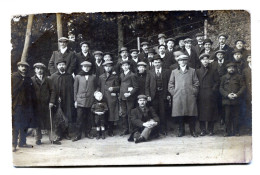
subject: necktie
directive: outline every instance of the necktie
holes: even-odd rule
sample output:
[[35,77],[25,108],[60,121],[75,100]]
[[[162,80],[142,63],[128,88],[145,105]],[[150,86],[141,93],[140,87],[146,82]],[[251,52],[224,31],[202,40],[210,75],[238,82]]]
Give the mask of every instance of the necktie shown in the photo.
[[156,74],[159,78],[160,75],[160,72],[158,68]]

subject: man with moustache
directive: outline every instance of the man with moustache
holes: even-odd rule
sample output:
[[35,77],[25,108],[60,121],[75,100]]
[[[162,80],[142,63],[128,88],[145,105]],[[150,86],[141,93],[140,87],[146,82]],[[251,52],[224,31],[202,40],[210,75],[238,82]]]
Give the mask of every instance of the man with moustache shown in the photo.
[[[24,61],[22,61],[17,63],[18,71],[13,73],[11,77],[12,99],[12,141],[13,151],[14,153],[17,149],[17,145],[21,148],[32,148],[32,146],[26,144],[26,137],[27,131],[34,117],[35,92],[32,80],[31,79],[28,75],[29,64]],[[19,139],[19,144],[18,142]]]
[[204,37],[203,33],[198,33],[194,36],[196,37],[196,41],[197,41],[195,45],[194,46],[195,49],[198,56],[199,58],[199,54],[200,55],[202,50],[204,49],[204,45],[203,40],[204,42]]
[[62,37],[58,39],[59,45],[59,49],[58,51],[54,51],[49,61],[48,68],[50,72],[51,75],[57,72],[57,61],[60,59],[64,59],[66,62],[66,69],[65,71],[69,74],[73,74],[76,68],[76,57],[74,53],[75,52],[70,51],[67,47],[69,40],[69,39],[65,37]]
[[150,70],[154,68],[153,63],[153,58],[155,54],[156,54],[154,49],[152,48],[151,47],[148,51],[148,58],[146,63],[147,65],[147,70]]

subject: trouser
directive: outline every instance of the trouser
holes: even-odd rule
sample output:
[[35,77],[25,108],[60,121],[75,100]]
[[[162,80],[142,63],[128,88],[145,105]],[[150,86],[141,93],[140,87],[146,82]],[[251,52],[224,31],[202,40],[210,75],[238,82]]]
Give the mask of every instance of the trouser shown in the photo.
[[[240,105],[225,105],[225,129],[227,134],[232,135],[233,133],[240,133],[239,132],[239,117]],[[232,126],[233,128],[233,132],[232,134]]]
[[184,120],[186,118],[188,120],[190,132],[191,133],[195,132],[196,117],[194,116],[179,116],[178,123],[179,121],[179,133],[183,133],[183,134],[185,133],[185,129]]
[[134,100],[121,100],[120,105],[121,105],[122,119],[123,126],[122,127],[124,131],[131,131],[131,127],[130,116],[129,118],[131,110],[134,108]]
[[27,129],[29,128],[17,128],[13,127],[12,132],[13,137],[12,139],[12,143],[13,147],[16,147],[18,143],[18,135],[19,137],[19,146],[26,144],[26,137]]
[[105,125],[105,115],[95,115],[95,121],[96,127],[104,127]]
[[220,93],[218,96],[217,102],[218,110],[219,118],[221,121],[222,119],[224,123],[225,121],[225,109],[223,105],[222,104],[222,97]]
[[89,134],[91,130],[92,124],[91,115],[92,117],[91,113],[91,109],[89,108],[81,107],[77,107],[77,112],[76,129],[76,136],[81,137],[82,132],[85,132],[85,134]]
[[162,91],[157,91],[155,94],[155,96],[152,101],[151,104],[156,113],[159,115],[160,121],[160,131],[162,132],[166,132],[167,130],[166,113],[165,115],[166,107],[165,109],[166,105],[166,100],[164,100]]
[[[208,127],[207,128],[209,132],[213,132],[214,128],[214,121],[209,121],[208,123]],[[206,121],[200,121],[200,130],[202,131],[206,131]]]

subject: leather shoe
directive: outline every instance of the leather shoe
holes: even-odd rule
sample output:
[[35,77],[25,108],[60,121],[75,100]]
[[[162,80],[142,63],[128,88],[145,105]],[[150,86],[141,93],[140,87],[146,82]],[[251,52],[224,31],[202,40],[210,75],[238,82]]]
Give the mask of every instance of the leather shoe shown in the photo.
[[20,148],[33,148],[33,146],[32,145],[24,144],[23,145],[19,145]]
[[81,139],[81,137],[77,136],[78,137],[74,137],[72,140],[72,142],[73,142],[77,141]]
[[167,132],[163,131],[159,133],[162,134],[160,135],[167,136]]
[[71,137],[66,135],[65,138],[67,140],[71,140]]
[[213,136],[215,134],[213,132],[209,132],[209,136]]
[[135,140],[136,145],[138,143],[140,143],[145,141],[145,138],[141,136],[139,138]]
[[41,140],[37,140],[36,143],[37,145],[41,145],[42,144]]
[[129,134],[129,132],[130,131],[126,130],[119,135],[122,136]]
[[206,134],[205,130],[204,132],[203,130],[200,134],[200,136],[205,136]]
[[61,145],[61,142],[57,140],[55,140],[51,142],[53,143],[51,144]]
[[88,134],[84,137],[87,137],[89,139],[93,139],[95,137],[91,134]]
[[100,139],[100,135],[99,132],[96,136],[96,139],[99,140]]
[[192,132],[191,136],[192,135],[193,137],[197,137],[199,136],[195,133],[197,132]]
[[103,131],[101,137],[103,139],[105,139],[105,131]]

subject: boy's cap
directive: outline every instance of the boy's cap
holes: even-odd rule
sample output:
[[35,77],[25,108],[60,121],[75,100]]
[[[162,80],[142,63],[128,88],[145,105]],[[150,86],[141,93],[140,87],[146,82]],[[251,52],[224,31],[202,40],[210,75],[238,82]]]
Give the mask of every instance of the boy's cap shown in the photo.
[[225,54],[225,50],[217,50],[215,53],[216,56],[218,52],[219,53]]
[[46,68],[46,66],[42,63],[38,62],[40,63],[35,63],[33,66],[33,68],[37,67]]
[[206,53],[204,53],[200,55],[199,58],[200,60],[204,58],[205,57],[207,57],[209,60],[210,55]]
[[138,95],[137,99],[138,98],[139,99],[143,99],[147,100],[147,96],[145,95]]

